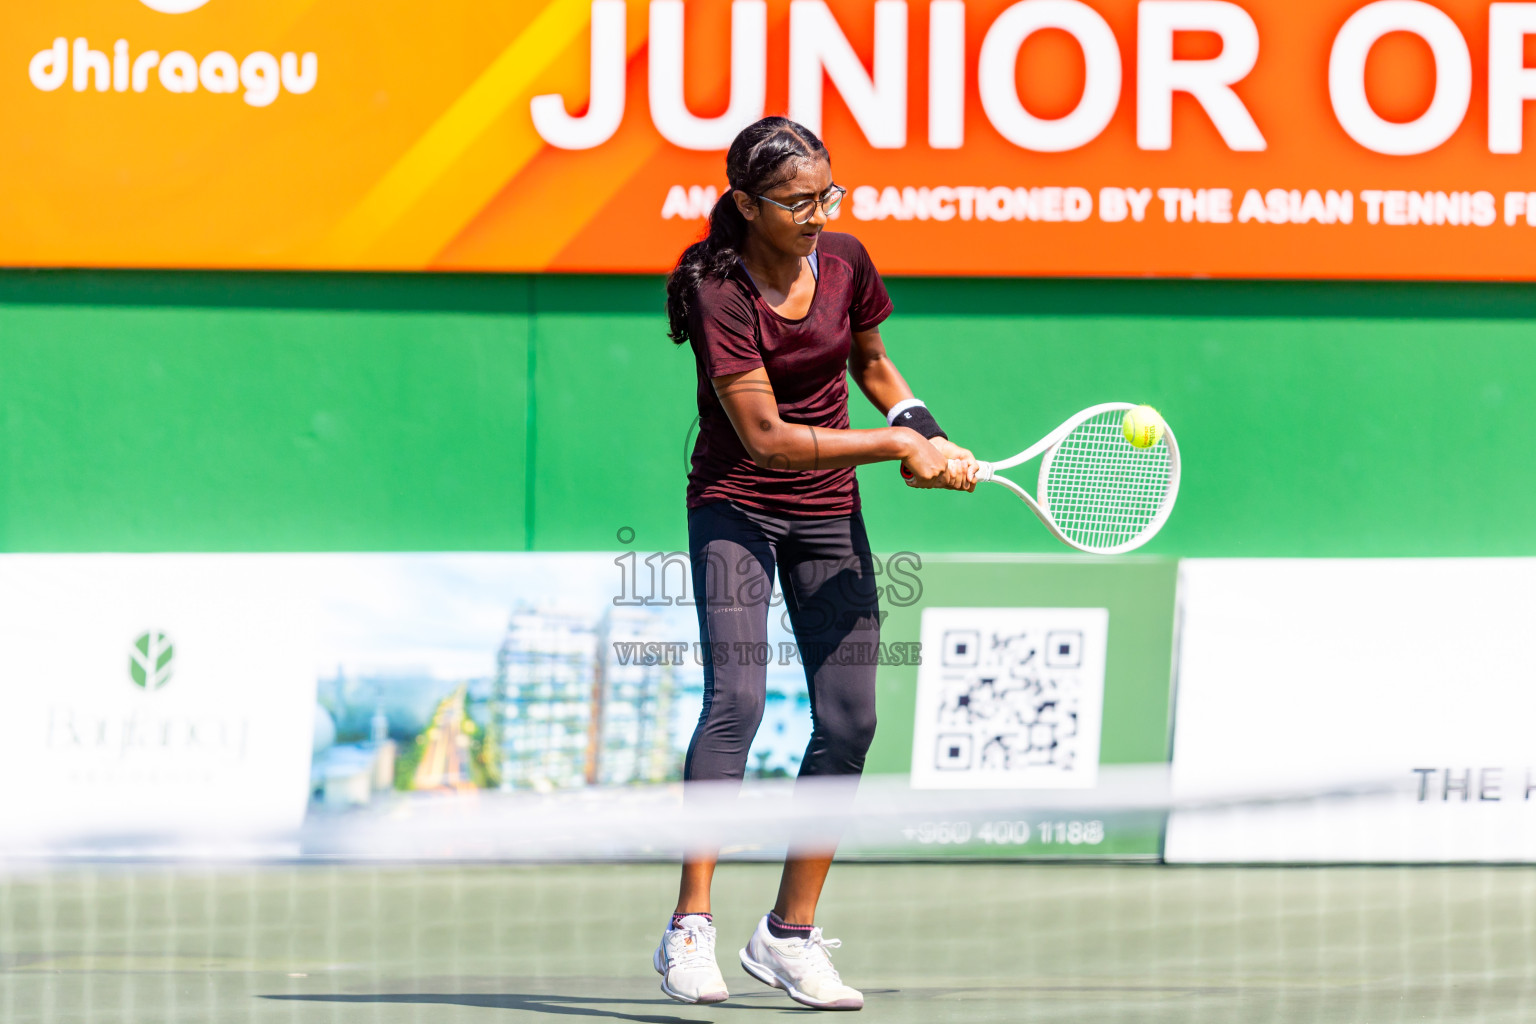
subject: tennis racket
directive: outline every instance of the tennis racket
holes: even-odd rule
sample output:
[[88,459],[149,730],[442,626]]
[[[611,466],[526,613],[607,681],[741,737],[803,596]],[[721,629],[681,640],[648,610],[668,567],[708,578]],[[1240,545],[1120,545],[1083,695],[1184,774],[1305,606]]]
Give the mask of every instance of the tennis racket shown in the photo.
[[[1080,551],[1097,554],[1115,554],[1139,548],[1157,534],[1171,511],[1178,493],[1180,466],[1176,440],[1165,420],[1162,438],[1153,446],[1138,449],[1125,439],[1122,423],[1126,412],[1137,406],[1127,403],[1105,403],[1080,411],[1027,450],[1003,461],[981,462],[977,480],[994,482],[1013,491],[1060,541]],[[1043,455],[1037,484],[1038,500],[1016,482],[996,474]]]

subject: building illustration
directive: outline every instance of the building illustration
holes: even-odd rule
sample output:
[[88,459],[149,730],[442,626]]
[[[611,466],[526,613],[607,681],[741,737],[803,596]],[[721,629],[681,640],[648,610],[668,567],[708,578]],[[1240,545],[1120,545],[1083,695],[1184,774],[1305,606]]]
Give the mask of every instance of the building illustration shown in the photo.
[[[429,658],[388,668],[348,667],[371,664],[355,655],[320,675],[311,789],[315,803],[338,809],[369,805],[391,790],[439,794],[485,789],[545,792],[583,787],[665,783],[680,780],[685,749],[703,702],[702,673],[684,616],[677,611],[582,601],[517,602],[485,655],[492,673],[475,674],[472,660],[446,672]],[[765,713],[746,771],[753,776],[784,776],[796,772],[809,729],[809,705],[797,665],[771,666]]]
[[652,661],[618,658],[614,645],[670,640],[655,617],[641,609],[609,608],[599,619],[566,610],[521,608],[513,613],[497,656],[498,670],[489,701],[490,730],[501,756],[499,785],[513,789],[557,789],[583,785],[665,781],[676,776],[672,714],[675,666]]

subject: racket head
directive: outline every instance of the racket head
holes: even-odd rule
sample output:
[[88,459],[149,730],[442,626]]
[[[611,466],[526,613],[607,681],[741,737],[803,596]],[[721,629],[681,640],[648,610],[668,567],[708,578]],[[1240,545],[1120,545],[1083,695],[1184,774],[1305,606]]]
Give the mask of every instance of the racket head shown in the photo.
[[1086,409],[1054,431],[1040,467],[1037,502],[1042,516],[1060,540],[1079,550],[1097,554],[1117,554],[1138,548],[1153,538],[1166,521],[1176,499],[1179,482],[1179,459],[1176,439],[1165,421],[1162,438],[1153,447],[1135,448],[1123,434],[1123,415],[1135,405],[1128,403],[1106,403]]

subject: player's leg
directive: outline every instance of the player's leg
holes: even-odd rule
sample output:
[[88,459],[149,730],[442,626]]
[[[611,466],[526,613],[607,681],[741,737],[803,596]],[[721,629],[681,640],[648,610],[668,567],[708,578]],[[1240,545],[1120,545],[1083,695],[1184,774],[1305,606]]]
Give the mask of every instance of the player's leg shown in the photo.
[[769,517],[750,515],[733,504],[722,502],[705,506],[689,514],[690,544],[697,615],[704,652],[704,698],[699,719],[687,750],[684,767],[684,781],[739,782],[744,777],[749,749],[762,718],[766,694],[767,665],[747,652],[767,644],[767,624],[778,548],[782,541],[780,524]]
[[[765,526],[726,502],[695,509],[688,517],[695,597],[703,655],[704,697],[700,717],[686,753],[684,771],[688,800],[730,798],[733,783],[743,779],[749,748],[762,717],[766,691],[766,667],[744,652],[767,640],[767,618],[774,569],[775,543],[771,522]],[[718,1002],[728,995],[714,956],[715,932],[711,911],[710,888],[718,851],[698,848],[685,855],[676,909],[653,959],[665,993],[682,1002]]]
[[[845,799],[853,797],[876,726],[876,679],[880,626],[875,564],[860,514],[808,525],[793,538],[795,560],[782,566],[786,606],[800,649],[809,690],[813,727],[799,773],[802,778],[813,778],[824,789],[835,793],[838,779],[846,783]],[[831,850],[821,850],[803,866],[789,864],[776,909],[791,922],[811,924]]]
[[[852,799],[875,728],[875,681],[879,636],[878,595],[872,557],[861,517],[798,523],[780,550],[780,569],[786,604],[804,663],[811,699],[813,730],[800,770],[801,779],[815,779],[820,799]],[[841,982],[827,952],[838,941],[825,939],[815,923],[816,906],[834,854],[830,844],[823,840],[793,847],[785,865],[775,909],[762,920],[742,955],[743,967],[766,983],[785,989],[797,1001],[820,1008],[853,1009],[863,1006],[862,994]]]

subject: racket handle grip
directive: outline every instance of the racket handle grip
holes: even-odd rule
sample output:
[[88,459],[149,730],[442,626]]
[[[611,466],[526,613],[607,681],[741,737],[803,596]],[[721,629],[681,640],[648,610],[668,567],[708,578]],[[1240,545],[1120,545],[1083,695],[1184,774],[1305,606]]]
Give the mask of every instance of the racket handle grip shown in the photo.
[[[991,463],[978,460],[978,471],[975,478],[979,482],[992,479],[993,473],[993,468]],[[905,481],[910,485],[915,478],[904,464],[899,464],[900,472]],[[960,461],[951,459],[949,463],[952,468]]]

